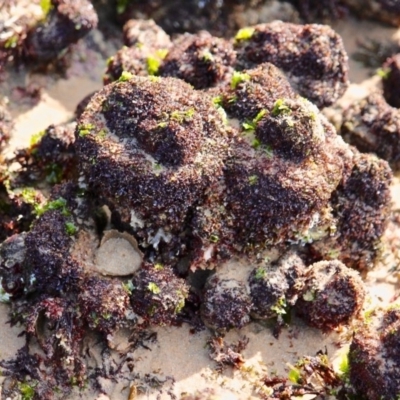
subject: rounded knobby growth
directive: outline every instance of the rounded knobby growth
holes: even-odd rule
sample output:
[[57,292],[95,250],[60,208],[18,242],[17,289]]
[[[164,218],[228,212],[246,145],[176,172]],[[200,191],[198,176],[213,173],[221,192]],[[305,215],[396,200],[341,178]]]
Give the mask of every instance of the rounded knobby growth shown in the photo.
[[305,276],[305,284],[296,306],[299,314],[312,326],[325,330],[333,329],[340,325],[349,323],[351,319],[359,313],[363,305],[365,294],[365,289],[362,280],[357,272],[348,268],[339,261],[322,261],[311,265],[309,270]]
[[93,29],[97,26],[98,18],[92,4],[87,0],[52,0],[50,9],[44,21],[38,24],[28,32],[28,36],[25,43],[26,55],[31,58],[41,62],[47,62],[55,58],[66,48],[71,44],[75,43]]
[[259,266],[252,271],[248,280],[252,304],[251,316],[257,319],[267,319],[285,314],[288,307],[294,305],[301,290],[303,285],[303,276],[305,268],[304,263],[296,253],[292,252],[288,252],[278,260],[272,264],[268,263]]
[[133,310],[145,320],[158,325],[168,325],[176,321],[178,315],[184,306],[189,290],[184,280],[176,276],[170,267],[157,264],[143,263],[142,268],[133,276],[133,287],[131,297],[131,302]]
[[137,46],[138,47],[145,45],[150,48],[159,48],[168,49],[171,45],[171,41],[169,35],[159,26],[153,20],[131,19],[126,22],[123,28],[123,40],[125,45],[129,47]]
[[[238,120],[241,132],[232,143],[230,155],[225,162],[223,180],[209,190],[206,204],[202,207],[197,207],[193,224],[197,240],[203,238],[203,250],[207,251],[212,246],[218,250],[225,244],[252,251],[289,241],[309,242],[309,231],[317,226],[333,192],[341,180],[345,164],[350,153],[347,146],[336,134],[333,128],[313,105],[293,92],[288,82],[275,66],[265,63],[254,69],[234,74],[229,88],[225,88],[220,96],[213,100],[225,108],[232,119]],[[221,216],[221,221],[216,221],[216,216]]]
[[270,62],[283,70],[301,95],[312,101],[319,107],[329,106],[343,94],[348,85],[348,59],[340,36],[328,26],[320,25],[298,25],[276,21],[271,23],[257,25],[249,29],[249,33],[246,37],[240,36],[236,40],[236,45],[238,64],[241,68],[249,68],[265,62]]
[[267,146],[288,158],[304,158],[313,153],[317,153],[321,151],[320,147],[325,142],[325,135],[324,128],[318,117],[318,109],[312,104],[302,97],[294,100],[288,99],[286,100],[280,99],[275,102],[273,108],[269,111],[269,115],[261,119],[255,130],[255,135],[262,145]]
[[129,294],[123,287],[120,281],[116,280],[114,281],[92,276],[84,279],[82,283],[81,290],[78,296],[78,301],[83,318],[85,319],[90,329],[106,333],[113,333],[127,321],[127,315],[130,308]]
[[391,199],[390,186],[392,178],[392,173],[386,162],[371,154],[361,154],[355,151],[352,164],[345,174],[345,178],[333,193],[330,201],[332,224],[335,228],[329,236],[312,244],[313,250],[323,257],[332,259],[337,258],[344,262],[347,266],[361,270],[366,270],[372,267],[382,253],[382,245],[381,240],[388,223],[391,207]]
[[309,151],[309,155],[300,161],[283,158],[279,156],[279,152],[272,148],[256,142],[251,145],[243,141],[233,150],[234,157],[225,165],[226,200],[226,209],[231,217],[225,221],[234,231],[238,242],[246,246],[254,244],[271,245],[289,240],[298,240],[304,243],[308,230],[315,226],[315,221],[326,206],[333,191],[340,180],[343,166],[343,161],[329,153],[329,145],[319,153],[316,147]]
[[400,108],[400,54],[397,54],[392,57],[386,60],[382,67],[383,77],[382,81],[384,96],[387,102],[393,107]]
[[245,283],[237,280],[219,277],[217,272],[209,278],[204,289],[204,296],[201,308],[201,315],[206,326],[216,330],[228,330],[232,328],[240,328],[247,324],[250,320],[251,300]]
[[341,127],[341,133],[345,140],[356,147],[362,152],[372,152],[390,163],[391,167],[395,170],[400,169],[400,110],[389,106],[381,94],[375,93],[349,107],[344,114],[343,123]]
[[169,76],[179,78],[191,84],[197,89],[203,89],[215,86],[225,81],[232,71],[232,66],[236,59],[236,55],[230,42],[224,39],[213,37],[207,32],[203,31],[195,35],[186,34],[182,36],[174,42],[172,46],[160,68],[160,74],[163,76]]
[[13,129],[13,121],[11,116],[6,107],[0,103],[0,149],[2,148],[9,139],[12,131]]
[[118,51],[115,55],[108,59],[105,73],[103,76],[103,82],[105,85],[124,78],[126,74],[141,76],[149,76],[147,61],[149,57],[153,54],[152,50],[145,46],[141,47],[124,47]]
[[389,399],[393,400],[397,399],[400,388],[400,316],[398,305],[394,305],[386,310],[382,309],[378,309],[368,312],[363,325],[355,333],[351,344],[349,353],[350,381],[359,396],[363,396],[371,400]]
[[182,231],[188,211],[201,196],[207,186],[220,176],[229,138],[221,115],[208,98],[195,91],[184,82],[170,78],[145,78],[135,77],[126,82],[120,82],[107,86],[93,97],[80,120],[76,131],[78,152],[82,168],[90,187],[100,198],[141,236],[142,244],[152,244],[156,249],[160,240],[170,242],[172,232]]
[[225,110],[233,116],[242,120],[253,120],[262,109],[273,109],[275,102],[281,99],[294,99],[296,95],[287,79],[281,71],[272,64],[266,62],[253,69],[246,70],[241,72],[235,71],[231,79],[230,85],[223,89],[220,100]]

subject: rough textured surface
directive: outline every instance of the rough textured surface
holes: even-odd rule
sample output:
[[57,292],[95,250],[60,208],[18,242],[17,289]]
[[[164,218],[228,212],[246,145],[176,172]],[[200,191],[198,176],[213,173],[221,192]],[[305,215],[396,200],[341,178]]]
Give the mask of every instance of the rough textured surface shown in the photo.
[[251,315],[255,318],[260,319],[265,319],[286,314],[288,308],[296,303],[297,298],[303,287],[303,276],[305,269],[304,261],[294,252],[289,252],[273,263],[268,262],[255,268],[249,276],[249,284],[252,303]]
[[318,25],[298,25],[277,21],[272,23],[256,25],[251,36],[244,39],[236,40],[235,45],[238,55],[238,64],[241,69],[250,68],[261,63],[270,62],[283,70],[287,75],[293,86],[305,97],[320,107],[331,105],[343,94],[348,85],[348,62],[346,53],[340,36],[328,26]]
[[163,246],[178,246],[180,238],[176,234],[181,231],[190,209],[200,200],[205,189],[222,174],[223,161],[226,156],[229,133],[220,114],[208,98],[195,91],[184,82],[170,78],[145,78],[135,77],[129,81],[109,85],[93,97],[86,111],[81,117],[76,131],[78,151],[82,168],[90,188],[118,215],[122,222],[128,223],[139,238],[139,245],[151,245],[156,250]]
[[3,105],[0,101],[0,149],[3,147],[10,137],[11,133],[13,129],[13,123],[12,118],[7,109],[5,105]]
[[169,35],[159,26],[152,20],[134,19],[130,19],[123,27],[123,39],[125,46],[132,47],[134,46],[139,47],[144,45],[150,48],[159,48],[168,49],[171,45],[171,41]]
[[333,259],[338,258],[348,266],[361,270],[366,270],[372,267],[381,254],[382,249],[381,238],[387,226],[391,204],[390,184],[392,177],[392,173],[386,162],[372,155],[355,153],[350,175],[336,189],[330,201],[331,211],[335,228],[325,239],[312,243],[313,250],[319,253],[326,258]]
[[157,264],[144,263],[139,271],[133,276],[133,288],[131,296],[131,302],[134,311],[149,323],[160,325],[168,325],[176,321],[178,315],[181,311],[185,304],[185,300],[188,295],[188,288],[183,279],[177,277],[170,267]]
[[26,56],[40,62],[48,62],[56,57],[66,48],[71,44],[75,43],[84,36],[91,30],[97,26],[98,19],[91,3],[87,0],[52,0],[51,5],[51,9],[43,22],[34,27],[28,32],[25,44],[26,52]]
[[386,102],[393,107],[400,108],[400,54],[396,54],[386,60],[382,67],[383,79],[382,78],[383,92]]
[[375,93],[349,107],[344,114],[341,133],[346,141],[355,146],[362,152],[371,152],[375,153],[380,157],[389,162],[394,170],[400,169],[400,111],[388,105],[382,95],[378,93]]
[[23,186],[37,182],[45,181],[48,184],[53,185],[72,178],[77,175],[74,143],[75,139],[74,132],[76,127],[76,123],[68,123],[56,126],[50,125],[45,131],[39,132],[31,138],[30,148],[18,150],[15,155],[14,160],[19,163],[21,167],[16,175],[13,179],[14,184],[19,184]]
[[365,294],[365,290],[364,285],[358,273],[348,268],[338,260],[333,261],[323,261],[311,265],[309,270],[305,276],[305,284],[296,306],[298,313],[312,326],[325,330],[330,330],[342,324],[347,324],[351,319],[359,314],[364,302]]
[[386,310],[380,309],[370,311],[365,319],[364,323],[354,335],[349,351],[350,381],[356,390],[356,394],[363,396],[371,400],[378,400],[382,399],[395,400],[398,396],[400,389],[400,360],[399,345],[400,323],[400,313],[397,305]]
[[195,35],[185,34],[178,38],[173,44],[160,68],[160,75],[179,78],[191,84],[196,89],[203,89],[215,86],[221,83],[229,78],[233,71],[232,67],[236,59],[236,55],[232,45],[229,41],[211,36],[208,32],[203,31]]
[[204,297],[201,308],[201,315],[204,322],[207,326],[216,330],[223,331],[235,328],[241,328],[250,321],[251,300],[247,289],[245,283],[231,279],[219,278],[218,273],[209,278],[205,287]]

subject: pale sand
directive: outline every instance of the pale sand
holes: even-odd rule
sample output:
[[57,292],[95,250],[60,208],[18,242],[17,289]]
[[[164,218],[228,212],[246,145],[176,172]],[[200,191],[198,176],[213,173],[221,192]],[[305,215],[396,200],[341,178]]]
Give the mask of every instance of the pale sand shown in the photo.
[[[219,376],[215,371],[215,363],[210,360],[205,343],[211,332],[206,330],[196,334],[190,334],[188,325],[183,327],[155,328],[157,341],[149,346],[151,351],[141,348],[137,349],[132,355],[134,366],[133,374],[155,374],[161,380],[168,376],[175,378],[173,392],[178,396],[185,391],[191,393],[206,387],[214,387],[224,400],[237,399],[259,398],[252,382],[256,377],[229,369]],[[226,336],[227,342],[231,342],[245,335],[251,340],[243,353],[246,365],[253,365],[257,371],[287,376],[289,364],[295,364],[298,359],[306,355],[314,356],[319,350],[328,350],[328,354],[333,360],[341,350],[337,345],[339,341],[338,334],[334,333],[327,335],[306,326],[296,318],[288,329],[284,329],[278,340],[273,337],[271,330],[258,323],[252,323],[239,332],[231,331]],[[67,80],[60,80],[47,86],[39,104],[28,111],[20,112],[14,108],[13,113],[16,118],[16,132],[11,142],[11,149],[27,145],[32,134],[44,129],[51,123],[61,123],[71,118],[76,105],[84,96],[101,87],[101,79],[102,67],[99,67],[97,80],[87,75],[75,76]],[[346,47],[350,54],[357,48],[356,39],[365,35],[388,39],[397,32],[393,29],[381,26],[374,23],[349,20],[338,24],[336,28],[343,36]],[[397,279],[390,274],[386,265],[369,274],[367,283],[372,303],[387,302],[391,300],[396,291]],[[377,78],[369,78],[370,71],[361,68],[359,64],[350,59],[352,85],[340,103],[344,105],[366,95],[370,88],[377,85]],[[21,329],[9,327],[6,323],[8,306],[0,304],[0,358],[5,359],[13,356],[24,343],[23,338],[17,336]],[[139,382],[126,370],[126,378],[117,384],[110,381],[102,382],[108,395],[100,395],[90,392],[72,394],[69,399],[128,400],[130,379],[135,386]],[[121,332],[113,342],[117,350],[127,349],[128,332]],[[138,394],[136,399],[170,399],[165,390],[160,398],[157,391]],[[393,189],[395,207],[400,209],[400,186],[396,185]],[[94,360],[100,361],[99,348],[93,345],[91,350]],[[342,334],[342,347],[346,344],[343,340],[346,335]],[[170,385],[168,380],[164,386],[166,390]],[[113,352],[113,357],[118,358],[117,352]]]

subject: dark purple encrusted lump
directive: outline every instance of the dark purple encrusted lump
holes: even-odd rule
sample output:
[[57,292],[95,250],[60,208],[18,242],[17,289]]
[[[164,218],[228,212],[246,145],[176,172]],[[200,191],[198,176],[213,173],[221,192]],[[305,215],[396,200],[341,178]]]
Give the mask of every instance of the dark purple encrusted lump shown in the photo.
[[298,25],[277,21],[267,24],[261,24],[249,28],[248,35],[239,37],[235,42],[235,48],[237,52],[238,63],[239,69],[248,69],[265,62],[270,62],[284,71],[291,83],[298,91],[302,95],[320,107],[329,106],[342,96],[348,85],[348,58],[340,37],[330,26],[318,25]]
[[249,285],[252,304],[251,313],[252,317],[259,319],[267,319],[287,313],[287,308],[294,305],[304,285],[303,276],[306,267],[304,263],[296,253],[289,252],[273,263],[265,263],[265,265],[260,265],[251,272],[248,283]]
[[385,309],[377,309],[366,313],[364,323],[355,331],[348,356],[349,362],[349,379],[351,384],[355,389],[356,395],[369,400],[397,400],[400,392],[400,312],[399,305],[397,304]]
[[[226,161],[224,171],[224,185],[220,190],[220,199],[216,208],[224,204],[226,215],[222,226],[229,227],[234,240],[242,248],[273,245],[290,240],[297,240],[303,231],[307,230],[312,223],[313,215],[320,212],[327,204],[333,191],[341,180],[344,166],[344,160],[341,153],[345,146],[337,136],[331,137],[327,122],[320,114],[317,108],[305,99],[296,96],[273,66],[265,64],[255,70],[245,71],[238,76],[239,80],[235,87],[222,95],[222,104],[229,104],[227,108],[229,116],[240,119],[242,133],[231,147],[231,156]],[[207,221],[203,218],[198,220],[202,225],[202,229],[207,229]],[[221,240],[226,239],[216,232]],[[275,86],[282,92],[274,91]],[[215,189],[211,196],[217,195]],[[269,78],[268,85],[263,84]]]
[[[39,398],[49,400],[60,397],[65,398],[70,393],[72,380],[81,387],[87,379],[86,365],[82,355],[82,345],[89,329],[98,333],[106,340],[122,327],[131,327],[137,322],[130,302],[130,285],[124,286],[122,280],[100,276],[93,266],[94,260],[89,254],[99,247],[99,240],[91,214],[92,209],[87,198],[83,198],[80,187],[70,182],[53,187],[49,202],[37,209],[38,216],[29,232],[12,236],[0,246],[0,280],[3,290],[11,297],[11,323],[24,323],[28,341],[35,341],[39,347],[40,357],[36,350],[29,347],[24,350],[25,360],[33,359],[37,362],[28,369],[31,378],[40,377],[34,389]],[[61,393],[59,397],[47,392],[48,385],[60,387]],[[52,371],[51,377],[42,374],[44,366]],[[12,370],[17,374],[21,373],[18,365]],[[23,379],[27,373],[24,368]]]
[[344,4],[357,14],[357,17],[362,17],[380,21],[384,22],[397,27],[400,26],[400,2],[397,0],[341,0]]
[[94,276],[88,276],[82,284],[83,289],[78,296],[78,301],[82,315],[90,329],[108,334],[115,332],[119,328],[127,324],[127,314],[130,307],[129,292],[121,285],[121,281],[117,279],[113,280]]
[[212,87],[222,83],[230,77],[233,71],[233,66],[236,60],[236,54],[233,48],[232,43],[224,39],[213,37],[208,32],[202,31],[194,35],[190,34],[181,35],[175,42],[165,58],[160,68],[160,75],[179,78],[191,84],[196,89],[203,89]]
[[[134,47],[124,47],[118,51],[115,55],[108,59],[106,71],[103,76],[103,83],[106,85],[119,79],[124,77],[123,73],[125,74],[141,76],[149,76],[147,61],[152,55],[153,51],[146,46]],[[160,61],[156,54],[155,56],[158,63]]]
[[[338,230],[331,212],[333,195],[340,184],[346,181],[351,174],[357,150],[352,150],[336,133],[334,129],[311,103],[295,94],[276,67],[266,63],[253,70],[246,70],[235,74],[229,88],[225,88],[218,97],[214,98],[217,107],[223,106],[231,120],[242,131],[232,142],[229,156],[225,162],[223,177],[208,188],[204,203],[197,205],[191,224],[193,237],[190,243],[194,250],[195,258],[216,261],[235,251],[257,254],[270,246],[293,242],[303,244],[322,242]],[[383,231],[384,223],[387,219],[388,193],[391,174],[382,173],[376,176],[376,185],[370,191],[383,200],[367,213],[375,215],[382,222],[372,238],[369,230],[356,232],[366,240],[365,250],[375,252],[367,246],[375,245]],[[356,252],[351,256],[355,265],[363,255]],[[347,246],[351,246],[351,242],[344,242],[343,251],[349,252]],[[370,179],[359,176],[353,180],[364,179],[367,186]]]
[[220,104],[227,112],[235,118],[239,118],[242,122],[253,120],[262,109],[273,109],[275,102],[280,99],[292,99],[296,98],[296,94],[283,73],[271,63],[263,63],[255,68],[235,73],[231,80],[230,84],[220,89],[220,96],[214,100]]
[[305,21],[310,22],[322,20],[335,20],[341,17],[345,13],[343,5],[344,0],[293,0],[294,5],[298,8],[300,15]]
[[129,20],[124,27],[124,41],[126,45],[117,52],[114,56],[109,58],[107,62],[107,68],[103,78],[104,85],[123,78],[123,73],[144,76],[155,75],[159,75],[159,68],[168,51],[172,44],[168,35],[158,26],[151,20],[147,21],[139,20]]
[[126,46],[131,47],[135,46],[140,47],[144,45],[150,48],[159,48],[168,49],[171,45],[171,41],[169,35],[159,26],[152,20],[132,19],[126,22],[123,28],[123,41]]
[[400,108],[400,54],[397,54],[389,58],[388,58],[382,66],[382,78],[383,92],[385,99],[389,105],[393,107]]
[[381,240],[388,223],[391,207],[391,199],[390,186],[392,179],[392,173],[387,163],[370,154],[360,154],[355,151],[352,165],[349,176],[344,179],[334,192],[330,200],[331,228],[331,233],[323,239],[312,244],[312,249],[326,259],[339,259],[348,266],[360,270],[371,269],[381,254],[382,247]]
[[310,325],[326,331],[336,328],[340,325],[349,323],[351,319],[359,314],[364,302],[365,294],[365,288],[362,280],[357,272],[347,267],[339,261],[334,260],[332,261],[322,261],[311,265],[305,276],[305,284],[301,294],[296,304],[296,308],[300,316]]
[[223,331],[235,328],[240,328],[250,322],[251,300],[245,283],[232,279],[221,277],[216,273],[209,278],[204,289],[204,295],[201,307],[201,315],[205,325],[218,331]]
[[36,25],[28,32],[26,41],[24,43],[26,55],[29,59],[33,59],[42,62],[47,62],[55,58],[65,49],[71,44],[75,43],[93,29],[97,26],[98,18],[92,4],[87,0],[52,0],[49,12],[44,21]]
[[133,285],[131,296],[131,302],[133,310],[147,322],[158,325],[169,325],[176,321],[178,315],[181,311],[185,304],[189,289],[184,280],[176,276],[171,267],[159,264],[143,263],[140,269],[135,274],[132,281]]
[[76,164],[74,144],[75,140],[74,132],[76,127],[76,123],[69,123],[60,125],[51,125],[43,131],[35,135],[31,139],[31,143],[30,147],[26,149],[18,150],[15,155],[14,160],[19,163],[21,167],[13,180],[22,186],[30,182],[44,181],[50,184],[60,183],[65,180],[74,178],[76,174]]
[[12,118],[7,109],[4,105],[0,103],[0,149],[3,147],[10,137],[11,133],[13,129],[13,122]]
[[130,229],[139,237],[139,244],[145,247],[152,246],[156,250],[163,246],[174,248],[179,256],[181,238],[188,213],[194,205],[202,199],[204,190],[221,176],[223,163],[227,153],[230,133],[220,113],[207,96],[193,90],[188,84],[173,78],[135,77],[130,80],[109,85],[96,94],[79,120],[76,133],[76,146],[82,170],[92,191],[126,224],[130,224]]
[[375,93],[360,101],[352,105],[345,111],[341,128],[341,133],[345,140],[352,145],[356,146],[361,152],[373,152],[388,162],[394,170],[400,169],[400,110],[388,105],[383,96],[379,93]]

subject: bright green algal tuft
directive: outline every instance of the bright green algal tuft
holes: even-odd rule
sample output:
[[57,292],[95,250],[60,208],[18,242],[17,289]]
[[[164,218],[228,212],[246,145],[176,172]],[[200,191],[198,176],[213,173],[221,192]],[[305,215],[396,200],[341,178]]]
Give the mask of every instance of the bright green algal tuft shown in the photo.
[[95,127],[94,125],[89,123],[90,124],[84,124],[79,126],[78,129],[79,135],[80,137],[84,137],[91,133],[91,132]]
[[258,181],[258,176],[256,175],[253,175],[249,176],[248,180],[250,185],[255,185]]
[[147,66],[147,70],[148,74],[153,76],[158,74],[161,63],[160,59],[155,57],[149,56],[146,61]]
[[167,50],[169,49],[157,49],[156,51],[156,55],[162,60],[164,60],[166,56],[167,56],[169,51]]
[[30,147],[32,147],[36,145],[40,142],[42,138],[45,134],[45,130],[38,132],[32,135],[30,139]]
[[239,30],[236,35],[235,38],[236,41],[249,40],[253,36],[255,29],[251,27],[246,27]]
[[278,315],[283,315],[287,313],[286,308],[287,308],[286,299],[283,297],[281,297],[274,305],[270,307],[271,311],[275,312]]
[[258,123],[267,112],[267,110],[263,109],[256,115],[256,117],[251,121],[245,121],[242,125],[245,130],[245,131],[249,132],[250,131],[254,131],[256,128]]
[[250,75],[246,73],[243,73],[238,71],[234,71],[231,81],[231,87],[232,89],[236,89],[236,88],[240,83],[249,81],[250,79]]
[[156,295],[160,293],[161,291],[161,289],[153,282],[151,282],[148,284],[148,288],[150,292]]
[[40,216],[46,212],[52,210],[61,210],[62,215],[67,216],[71,215],[67,208],[67,201],[63,198],[61,197],[57,199],[49,202],[43,206],[41,206],[35,207],[35,213],[39,216]]
[[180,123],[185,122],[183,121],[187,122],[191,120],[195,113],[195,112],[194,108],[191,108],[185,111],[173,111],[170,115],[170,119],[174,120]]
[[288,378],[290,381],[296,384],[302,383],[301,382],[301,376],[300,372],[297,368],[293,367],[292,367],[290,371],[289,370]]
[[267,272],[265,268],[264,267],[260,267],[256,270],[255,277],[257,279],[262,279],[266,276]]
[[50,12],[53,7],[51,0],[40,0],[40,4],[43,14],[44,17],[47,17],[48,13]]
[[283,114],[287,114],[291,113],[291,111],[289,107],[285,104],[285,100],[283,99],[278,99],[274,104],[272,111],[272,115],[275,117],[280,115]]
[[78,229],[72,222],[66,222],[65,225],[65,229],[67,234],[71,236],[75,235],[77,233]]
[[127,71],[123,71],[120,76],[118,80],[118,82],[124,82],[128,81],[133,78],[133,74]]
[[216,234],[211,234],[210,237],[210,242],[215,243],[217,243],[220,239],[218,235]]
[[214,61],[214,57],[212,53],[207,49],[202,52],[202,57],[203,61],[210,62]]
[[390,68],[381,68],[377,69],[376,73],[380,78],[384,79],[388,79],[391,71]]
[[19,388],[22,400],[31,400],[33,399],[35,395],[35,391],[34,387],[36,384],[34,383],[22,382],[19,384]]

